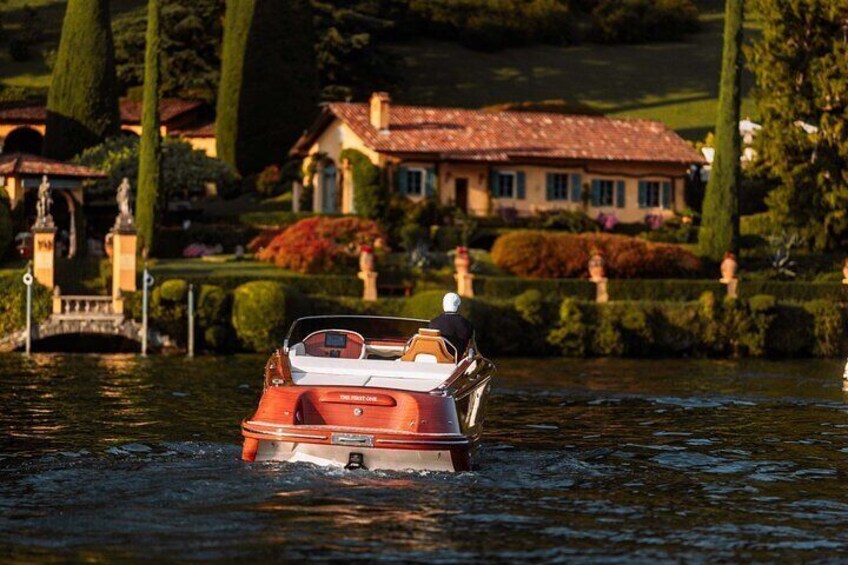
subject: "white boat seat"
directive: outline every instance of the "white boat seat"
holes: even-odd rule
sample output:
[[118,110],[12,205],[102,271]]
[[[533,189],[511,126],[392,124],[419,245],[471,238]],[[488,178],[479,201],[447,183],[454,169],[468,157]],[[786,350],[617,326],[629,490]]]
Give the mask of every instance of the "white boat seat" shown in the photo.
[[352,386],[382,388],[411,391],[431,391],[441,384],[455,371],[455,365],[444,363],[428,363],[405,361],[325,358],[297,355],[293,348],[289,355],[293,380],[296,385],[309,386]]

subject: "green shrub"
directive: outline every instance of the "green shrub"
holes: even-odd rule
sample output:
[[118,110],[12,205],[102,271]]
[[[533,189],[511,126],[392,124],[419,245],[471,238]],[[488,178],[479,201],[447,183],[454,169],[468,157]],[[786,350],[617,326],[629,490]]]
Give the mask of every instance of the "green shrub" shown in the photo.
[[477,276],[474,281],[475,290],[476,294],[488,298],[508,298],[516,296],[527,290],[532,289],[538,290],[544,297],[556,297],[571,296],[583,300],[592,300],[595,296],[595,285],[588,280],[570,279],[523,279],[515,277],[501,277]]
[[188,287],[188,283],[182,279],[172,279],[162,282],[159,288],[159,294],[162,300],[174,302],[185,302],[187,297]]
[[600,0],[592,12],[593,35],[596,40],[607,43],[632,43],[677,40],[687,33],[691,33],[699,28],[698,11],[697,6],[690,0]]
[[[404,317],[415,318],[430,320],[442,313],[442,300],[445,293],[442,291],[426,291],[415,295],[407,299],[402,310]],[[468,300],[463,300],[462,311],[467,314],[468,304]]]
[[585,355],[586,349],[585,337],[586,327],[583,322],[583,315],[576,300],[572,298],[567,298],[562,301],[559,313],[559,321],[556,327],[549,332],[547,340],[552,345],[558,348],[564,355],[577,357]]
[[844,335],[845,318],[842,308],[831,302],[819,299],[806,303],[803,308],[813,316],[813,333],[814,337],[812,354],[819,357],[833,357],[839,354],[841,340]]
[[371,219],[378,219],[383,217],[388,204],[388,197],[381,168],[371,162],[367,156],[358,150],[349,148],[342,151],[340,158],[350,162],[354,191],[354,207],[358,215]]
[[282,284],[270,281],[255,281],[239,286],[233,293],[232,324],[241,345],[254,351],[265,352],[281,346],[288,324],[293,320],[289,310],[290,302],[287,302],[287,290]]
[[[0,337],[24,328],[26,324],[26,288],[22,281],[22,277],[25,271],[16,269],[0,271]],[[52,309],[52,294],[47,288],[37,283],[33,283],[33,322],[37,323],[47,318]]]
[[529,289],[516,297],[514,303],[516,310],[525,321],[533,325],[541,325],[544,321],[545,306],[541,292],[536,289]]

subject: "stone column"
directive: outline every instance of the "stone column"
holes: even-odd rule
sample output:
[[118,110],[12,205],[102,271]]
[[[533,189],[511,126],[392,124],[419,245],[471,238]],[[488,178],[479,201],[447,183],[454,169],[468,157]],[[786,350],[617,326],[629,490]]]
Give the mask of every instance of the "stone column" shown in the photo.
[[117,310],[122,307],[121,298],[121,291],[134,292],[137,288],[136,280],[137,262],[137,233],[130,205],[131,199],[131,189],[128,181],[125,177],[117,190],[116,198],[119,212],[112,230],[112,273],[113,283],[112,287],[113,309]]
[[114,230],[113,232],[112,279],[113,277],[112,294],[113,298],[119,298],[122,291],[133,292],[137,289],[136,278],[137,260],[137,233],[133,230]]
[[739,279],[737,278],[738,264],[735,254],[727,251],[720,266],[721,275],[720,282],[727,286],[727,297],[733,299],[738,298],[738,287]]
[[323,162],[319,161],[316,166],[316,172],[313,178],[313,203],[312,208],[314,213],[319,213],[323,211]]
[[33,242],[33,259],[34,275],[37,281],[48,288],[53,289],[55,282],[55,242],[56,230],[55,226],[37,226],[32,229],[34,241]]
[[292,210],[295,214],[300,212],[300,202],[302,195],[303,186],[302,181],[298,179],[293,181],[292,188]]
[[608,279],[605,275],[605,261],[599,250],[593,250],[588,265],[590,281],[596,285],[596,303],[606,303],[609,301],[608,288]]

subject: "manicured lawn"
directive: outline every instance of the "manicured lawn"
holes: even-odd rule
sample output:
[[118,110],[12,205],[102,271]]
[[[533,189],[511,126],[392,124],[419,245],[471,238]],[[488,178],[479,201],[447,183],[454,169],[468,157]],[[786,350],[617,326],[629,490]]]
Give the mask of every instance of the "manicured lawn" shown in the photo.
[[[689,36],[685,42],[642,45],[600,45],[586,44],[573,47],[537,46],[511,49],[496,53],[483,53],[469,50],[455,43],[428,41],[394,45],[391,50],[407,62],[406,87],[395,97],[399,102],[448,106],[477,107],[507,102],[558,100],[584,103],[610,115],[660,119],[689,139],[701,139],[713,128],[721,60],[723,16],[721,12],[722,3],[710,3],[702,7],[703,31]],[[743,101],[743,115],[754,116],[753,102],[748,94]],[[743,91],[748,93],[752,82],[751,74],[745,73]],[[746,32],[756,33],[756,22],[746,22]]]
[[194,277],[202,276],[212,278],[233,276],[255,278],[277,278],[293,276],[298,274],[277,267],[269,263],[250,260],[221,262],[202,259],[161,259],[154,261],[150,269],[155,276],[163,276],[167,278]]

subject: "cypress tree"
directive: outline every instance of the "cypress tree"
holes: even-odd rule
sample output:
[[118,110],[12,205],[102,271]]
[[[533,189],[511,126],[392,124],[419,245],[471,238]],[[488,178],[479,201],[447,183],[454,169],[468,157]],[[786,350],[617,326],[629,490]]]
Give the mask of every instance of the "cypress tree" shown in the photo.
[[45,154],[56,159],[69,159],[86,148],[101,143],[106,137],[119,133],[120,123],[116,86],[114,54],[108,0],[69,0],[65,14],[60,41],[48,96],[46,125]]
[[218,94],[216,132],[218,156],[244,175],[255,173],[267,165],[284,159],[290,147],[308,124],[316,110],[317,80],[311,13],[307,0],[227,0],[223,36],[221,75]]
[[724,30],[724,39],[718,110],[715,132],[715,154],[704,199],[702,222],[699,234],[699,250],[702,255],[718,262],[727,251],[736,251],[739,236],[738,189],[741,173],[740,169],[741,141],[738,127],[740,114],[741,51],[743,15],[743,0],[726,0]]
[[155,212],[160,175],[161,140],[159,130],[160,37],[160,7],[159,0],[148,0],[145,57],[145,76],[143,90],[142,131],[140,143],[137,203],[136,209],[138,233],[141,245],[151,250],[153,245],[154,237]]

